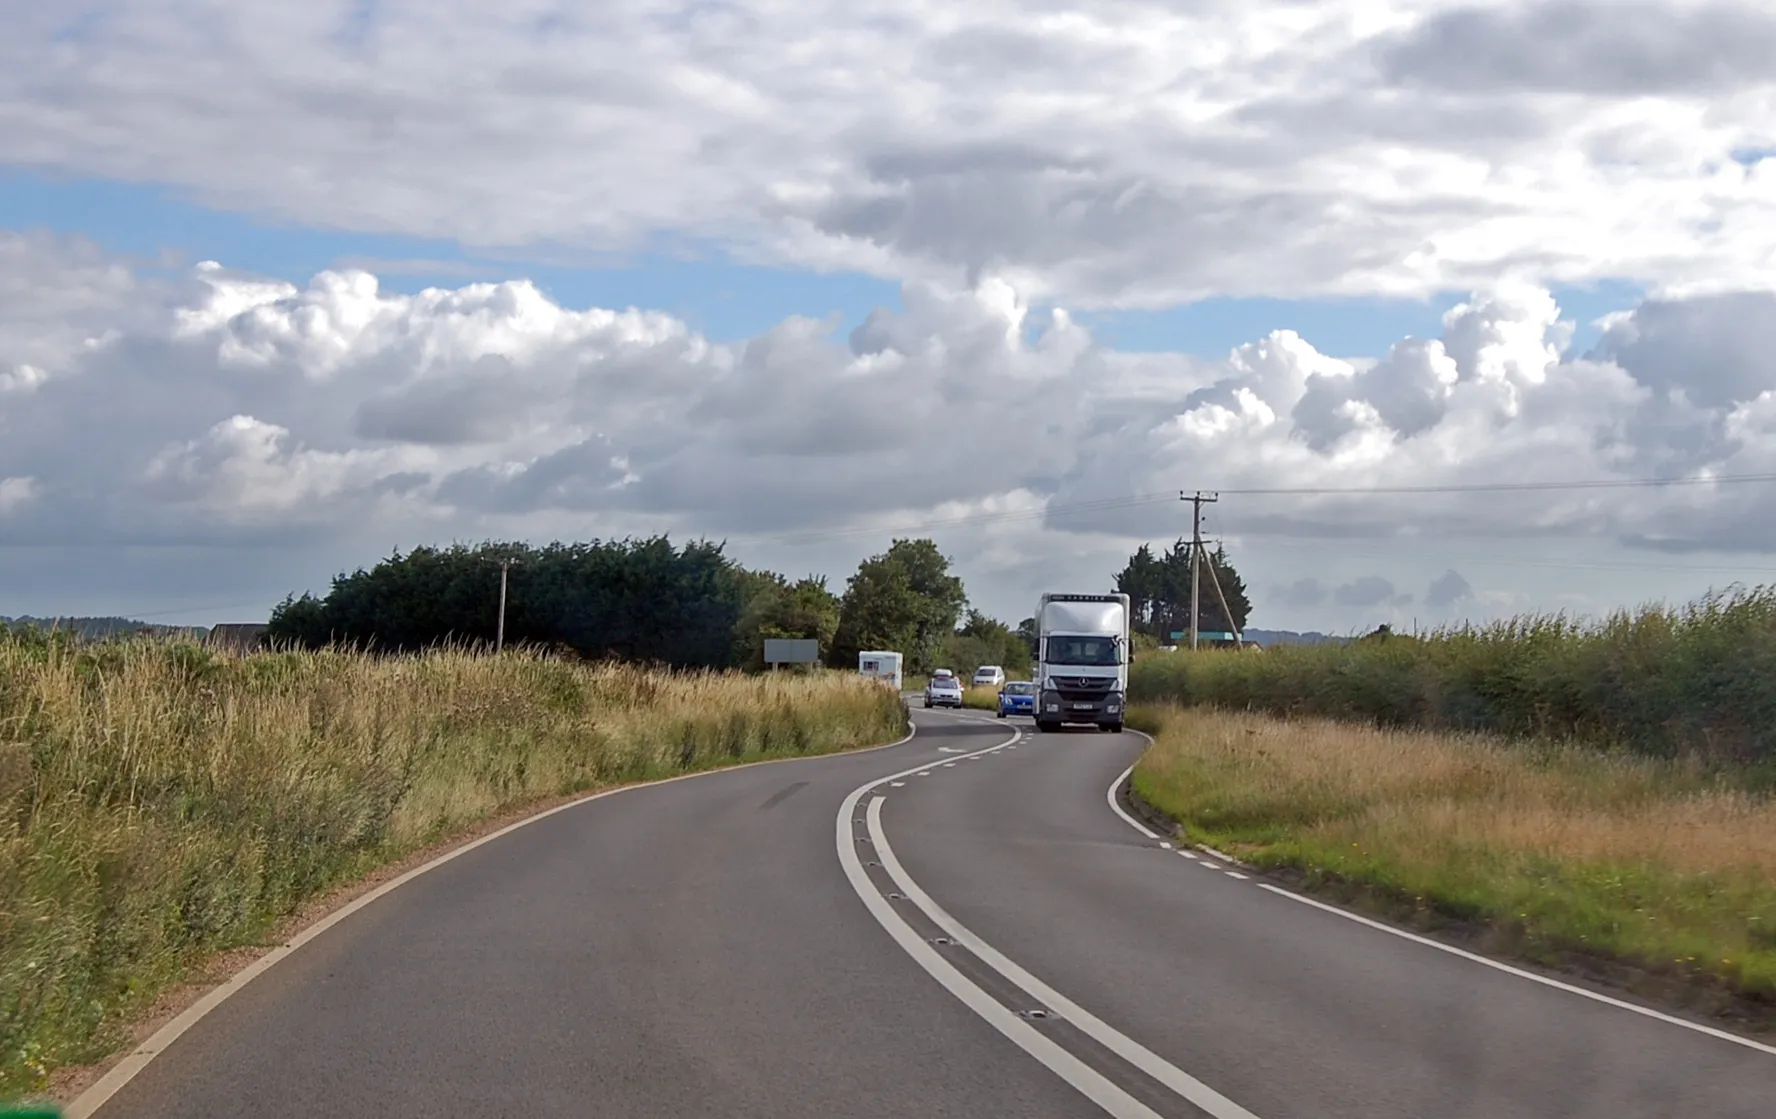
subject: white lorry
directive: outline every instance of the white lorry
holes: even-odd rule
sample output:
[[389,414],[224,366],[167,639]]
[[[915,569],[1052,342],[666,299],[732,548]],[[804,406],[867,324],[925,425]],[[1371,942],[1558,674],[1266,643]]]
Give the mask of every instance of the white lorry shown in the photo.
[[903,685],[902,664],[902,654],[894,651],[864,651],[859,653],[859,671],[862,676],[890,683],[897,693],[901,691]]
[[1037,642],[1036,661],[1037,701],[1034,716],[1037,730],[1050,733],[1067,723],[1093,724],[1108,732],[1120,732],[1123,726],[1130,654],[1130,602],[1127,594],[1069,594],[1051,593],[1042,595],[1035,619]]

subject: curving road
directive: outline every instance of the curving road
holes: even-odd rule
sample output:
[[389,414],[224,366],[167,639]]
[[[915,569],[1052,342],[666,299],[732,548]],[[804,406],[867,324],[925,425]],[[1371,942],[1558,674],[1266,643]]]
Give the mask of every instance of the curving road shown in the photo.
[[1135,735],[1028,735],[1026,721],[918,711],[916,737],[891,749],[726,771],[604,797],[535,822],[422,875],[311,940],[202,1019],[99,1107],[100,1119],[172,1116],[579,1116],[834,1119],[838,1117],[1166,1117],[1535,1119],[1768,1116],[1776,1086],[1776,1050],[1583,995],[1371,927],[1143,835],[1105,796],[1144,745]]

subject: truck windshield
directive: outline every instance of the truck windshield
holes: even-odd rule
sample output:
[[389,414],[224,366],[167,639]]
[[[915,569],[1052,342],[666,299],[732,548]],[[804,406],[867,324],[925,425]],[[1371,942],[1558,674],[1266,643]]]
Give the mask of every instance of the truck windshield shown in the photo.
[[1052,665],[1091,666],[1114,666],[1122,663],[1120,639],[1109,636],[1056,636],[1048,638],[1045,662]]

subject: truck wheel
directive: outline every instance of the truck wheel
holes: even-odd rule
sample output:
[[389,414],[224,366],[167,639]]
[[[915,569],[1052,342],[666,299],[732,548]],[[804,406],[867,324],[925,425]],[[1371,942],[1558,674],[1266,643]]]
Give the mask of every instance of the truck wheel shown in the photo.
[[1120,721],[1102,725],[1102,729],[1107,732],[1115,734],[1122,733],[1123,725]]
[[1036,730],[1040,733],[1049,733],[1055,730],[1055,725],[1049,722],[1038,719],[1035,723]]

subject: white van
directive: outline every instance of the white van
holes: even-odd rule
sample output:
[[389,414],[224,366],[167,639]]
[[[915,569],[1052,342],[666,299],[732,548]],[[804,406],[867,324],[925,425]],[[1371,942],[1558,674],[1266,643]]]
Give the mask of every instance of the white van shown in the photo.
[[992,687],[996,688],[1002,686],[1006,680],[1006,674],[1000,666],[992,665],[984,665],[977,668],[972,679],[972,685],[978,687]]

